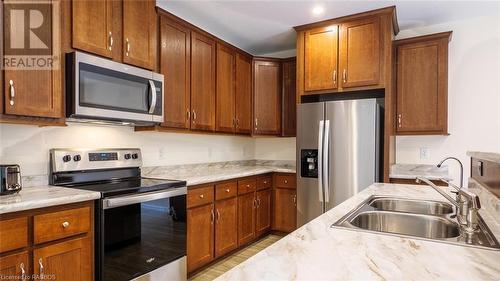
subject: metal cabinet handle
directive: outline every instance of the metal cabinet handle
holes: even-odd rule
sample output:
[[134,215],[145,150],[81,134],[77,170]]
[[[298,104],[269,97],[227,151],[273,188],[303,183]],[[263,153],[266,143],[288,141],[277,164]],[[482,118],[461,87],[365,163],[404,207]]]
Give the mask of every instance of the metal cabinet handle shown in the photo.
[[216,218],[217,222],[221,220],[221,216],[219,211],[217,208],[216,212],[217,216]]
[[293,195],[293,202],[296,207],[297,201],[297,196],[295,195]]
[[397,119],[398,125],[398,127],[401,128],[402,126],[402,114],[398,114],[397,117],[398,121]]
[[12,106],[14,105],[14,101],[15,93],[14,83],[13,80],[11,80],[9,81],[10,89],[10,100],[9,104]]
[[65,228],[69,227],[70,223],[67,221],[66,221],[62,223],[63,228]]
[[39,275],[40,279],[45,279],[43,278],[44,272],[44,268],[42,258],[39,258],[39,262],[38,260],[39,266],[39,273],[40,273]]
[[240,119],[236,118],[236,128],[239,128],[239,120]]
[[21,263],[19,267],[20,267],[21,271],[21,280],[25,280],[26,276],[26,272],[24,266],[25,268],[24,263]]
[[254,199],[253,204],[254,210],[256,207],[257,201],[258,200]]
[[129,56],[130,48],[130,43],[128,38],[126,38],[126,56]]
[[212,207],[211,212],[211,224],[213,224],[215,219],[214,209]]
[[192,112],[193,122],[193,124],[195,119],[196,121],[197,116],[196,118],[196,113],[194,109]]
[[114,42],[113,38],[112,33],[113,32],[109,31],[109,51],[112,51],[113,44]]
[[347,81],[347,73],[346,69],[343,69],[343,83],[346,83]]
[[335,86],[337,83],[337,70],[334,70],[333,73],[333,82]]
[[190,114],[191,116],[189,108],[186,113],[187,117],[187,120],[190,120]]
[[200,194],[199,197],[200,198],[204,198],[204,194]]

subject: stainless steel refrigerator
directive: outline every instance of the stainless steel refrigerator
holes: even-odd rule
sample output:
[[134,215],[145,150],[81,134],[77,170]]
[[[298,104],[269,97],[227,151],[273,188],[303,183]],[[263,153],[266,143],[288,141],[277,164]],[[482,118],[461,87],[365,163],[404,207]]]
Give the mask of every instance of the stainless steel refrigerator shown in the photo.
[[297,110],[297,225],[301,226],[349,198],[380,179],[380,173],[382,148],[383,100],[379,99],[358,99],[299,104]]

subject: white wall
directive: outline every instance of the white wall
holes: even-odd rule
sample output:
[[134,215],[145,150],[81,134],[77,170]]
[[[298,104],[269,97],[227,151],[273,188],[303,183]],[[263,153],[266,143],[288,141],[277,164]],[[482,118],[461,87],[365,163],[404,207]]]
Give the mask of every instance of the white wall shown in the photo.
[[[449,47],[448,118],[449,136],[402,136],[396,138],[396,163],[423,163],[434,164],[447,156],[455,156],[463,161],[465,168],[465,181],[470,173],[470,159],[466,156],[466,152],[473,150],[489,152],[500,152],[500,13],[495,17],[485,17],[451,22],[408,30],[402,30],[396,39],[452,30],[453,34]],[[458,179],[458,164],[449,163],[453,178]],[[430,153],[428,159],[420,159],[420,148],[428,148]]]
[[295,160],[296,154],[296,138],[273,138],[255,138],[255,159],[264,160]]
[[104,126],[77,124],[70,124],[66,127],[48,127],[40,128],[35,126],[17,125],[5,125],[0,125],[0,163],[5,164],[14,163],[21,164],[22,175],[40,175],[47,174],[48,168],[48,151],[52,148],[89,148],[138,147],[142,149],[144,166],[168,165],[225,161],[255,159],[255,139],[248,137],[190,134],[150,132],[134,132],[132,127]]

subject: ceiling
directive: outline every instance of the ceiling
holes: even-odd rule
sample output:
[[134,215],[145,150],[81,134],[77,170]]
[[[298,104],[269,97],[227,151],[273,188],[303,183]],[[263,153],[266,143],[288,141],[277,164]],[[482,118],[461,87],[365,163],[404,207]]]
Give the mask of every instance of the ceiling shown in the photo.
[[[294,26],[371,10],[392,5],[396,5],[398,21],[401,30],[480,16],[499,14],[500,8],[500,2],[492,1],[370,1],[283,1],[279,0],[271,1],[253,1],[227,0],[223,1],[195,0],[157,0],[157,5],[164,9],[226,41],[254,55],[263,55],[295,48],[295,33],[292,27]],[[317,6],[324,7],[324,12],[320,15],[313,15],[312,9]]]

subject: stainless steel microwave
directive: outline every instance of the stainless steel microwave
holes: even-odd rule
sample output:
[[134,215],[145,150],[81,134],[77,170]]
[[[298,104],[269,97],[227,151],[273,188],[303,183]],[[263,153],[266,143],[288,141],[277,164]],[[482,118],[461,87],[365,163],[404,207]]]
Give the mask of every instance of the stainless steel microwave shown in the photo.
[[127,65],[80,52],[68,53],[66,58],[67,108],[67,117],[77,121],[90,120],[116,121],[126,123],[142,124],[161,123],[164,117],[164,78],[162,74]]

